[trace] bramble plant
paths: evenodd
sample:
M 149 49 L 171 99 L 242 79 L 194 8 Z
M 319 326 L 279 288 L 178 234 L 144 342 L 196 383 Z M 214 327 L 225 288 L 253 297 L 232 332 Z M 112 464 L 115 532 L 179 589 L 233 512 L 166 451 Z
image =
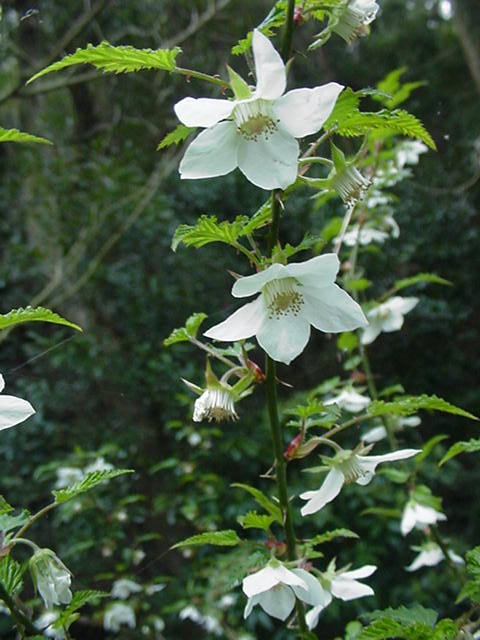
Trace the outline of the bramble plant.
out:
M 366 254 L 400 240 L 391 187 L 410 175 L 411 168 L 435 143 L 418 118 L 399 106 L 418 85 L 402 86 L 397 72 L 375 87 L 353 91 L 336 81 L 310 88 L 288 88 L 293 70 L 303 65 L 306 57 L 338 36 L 348 44 L 369 34 L 380 7 L 372 0 L 279 0 L 259 26 L 234 46 L 233 53 L 245 56 L 249 69 L 242 75 L 228 65 L 223 78 L 178 66 L 179 48 L 151 50 L 104 43 L 80 49 L 36 73 L 29 82 L 77 64 L 88 64 L 111 74 L 153 69 L 203 81 L 207 98 L 186 96 L 172 106 L 180 124 L 159 143 L 160 150 L 189 140 L 178 169 L 186 191 L 192 181 L 224 176 L 237 169 L 258 189 L 258 210 L 228 220 L 222 211 L 200 217 L 194 225 L 181 224 L 173 236 L 172 249 L 182 245 L 196 249 L 220 242 L 244 259 L 242 274 L 232 272 L 231 296 L 247 300 L 219 323 L 208 322 L 206 313 L 194 313 L 164 341 L 166 347 L 189 342 L 206 356 L 204 380 L 181 380 L 198 398 L 191 403 L 194 423 L 235 421 L 239 433 L 252 396 L 264 395 L 272 444 L 270 456 L 263 463 L 261 484 L 235 483 L 258 507 L 236 516 L 239 527 L 200 531 L 173 546 L 184 551 L 201 546 L 220 547 L 232 601 L 220 603 L 218 616 L 201 596 L 192 603 L 171 608 L 174 615 L 204 627 L 207 634 L 241 640 L 275 628 L 281 637 L 322 638 L 322 613 L 335 600 L 350 601 L 374 595 L 369 576 L 388 573 L 388 567 L 358 563 L 351 545 L 337 556 L 328 552 L 328 542 L 359 537 L 352 529 L 328 527 L 337 497 L 374 482 L 376 473 L 404 488 L 404 505 L 390 504 L 398 529 L 398 546 L 414 531 L 422 532 L 423 543 L 412 548 L 419 553 L 406 568 L 409 572 L 444 561 L 455 573 L 460 599 L 470 603 L 458 618 L 443 618 L 419 605 L 374 611 L 344 626 L 347 640 L 474 638 L 478 626 L 480 547 L 467 551 L 466 562 L 440 533 L 441 522 L 447 519 L 439 499 L 427 485 L 426 461 L 439 440 L 420 443 L 420 411 L 440 411 L 475 420 L 475 416 L 437 396 L 409 395 L 400 384 L 382 388 L 370 362 L 370 351 L 385 333 L 398 332 L 422 303 L 418 285 L 447 286 L 451 284 L 435 273 L 418 273 L 383 290 L 370 279 Z M 53 502 L 35 513 L 12 514 L 13 508 L 3 500 L 0 504 L 2 539 L 0 566 L 0 596 L 20 637 L 69 637 L 80 608 L 109 594 L 96 590 L 75 590 L 75 579 L 57 553 L 25 537 L 30 527 L 42 516 L 109 480 L 132 470 L 114 468 L 102 459 L 96 468 L 65 467 L 59 471 Z M 290 368 L 312 344 L 311 327 L 336 343 L 343 376 L 318 381 L 314 389 L 292 390 L 288 382 Z M 113 634 L 136 628 L 141 586 L 128 578 L 116 579 L 103 618 L 105 630 Z M 308 208 L 336 212 L 318 234 L 303 226 L 299 244 L 288 242 L 289 205 L 300 192 L 310 195 Z M 2 395 L 0 399 L 0 430 L 27 420 L 34 410 L 27 401 Z M 2 330 L 27 321 L 47 321 L 80 328 L 50 311 L 40 308 L 13 311 L 0 317 Z M 310 23 L 316 32 L 307 51 L 297 51 L 294 37 Z M 0 142 L 47 142 L 17 131 L 0 129 Z M 478 441 L 453 444 L 440 464 L 460 453 L 480 449 Z M 25 603 L 23 577 L 27 564 L 39 599 Z M 226 621 L 220 610 L 241 600 L 244 620 Z M 170 637 L 161 619 L 146 628 L 152 638 Z M 33 552 L 24 565 L 14 557 L 20 548 Z M 387 511 L 384 501 L 369 508 L 371 516 Z M 380 105 L 380 110 L 362 110 L 365 101 Z M 41 600 L 51 617 L 40 618 Z

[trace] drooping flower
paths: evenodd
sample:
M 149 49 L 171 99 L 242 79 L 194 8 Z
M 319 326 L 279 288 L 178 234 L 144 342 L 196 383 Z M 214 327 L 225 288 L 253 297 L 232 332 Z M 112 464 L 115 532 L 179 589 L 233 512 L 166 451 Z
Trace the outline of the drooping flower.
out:
M 277 263 L 254 275 L 241 278 L 234 283 L 231 295 L 242 298 L 261 293 L 254 301 L 244 305 L 223 322 L 209 329 L 204 335 L 210 338 L 223 341 L 235 341 L 256 336 L 261 347 L 275 360 L 288 364 L 303 351 L 309 339 L 311 325 L 320 331 L 336 333 L 355 329 L 366 324 L 366 319 L 359 305 L 344 291 L 334 283 L 339 267 L 338 257 L 333 253 L 315 257 L 303 263 L 292 263 L 286 266 Z
M 348 44 L 352 44 L 357 37 L 362 37 L 368 35 L 369 31 L 368 25 L 375 19 L 379 6 L 374 0 L 350 0 L 339 19 L 337 23 L 332 30 L 345 40 Z
M 373 565 L 366 565 L 358 569 L 352 571 L 348 571 L 344 569 L 335 570 L 335 559 L 330 564 L 326 572 L 322 573 L 320 578 L 320 582 L 326 594 L 325 604 L 319 604 L 313 607 L 306 615 L 306 621 L 309 629 L 311 630 L 317 626 L 321 611 L 329 605 L 334 597 L 341 599 L 346 601 L 375 594 L 373 589 L 357 580 L 368 577 L 376 571 L 377 567 Z
M 285 66 L 280 56 L 271 43 L 260 31 L 254 30 L 252 44 L 257 84 L 253 92 L 237 74 L 230 72 L 235 99 L 228 100 L 186 97 L 174 106 L 178 119 L 186 126 L 207 128 L 189 145 L 179 169 L 182 178 L 198 179 L 225 175 L 238 167 L 251 183 L 264 189 L 285 188 L 296 181 L 299 150 L 297 139 L 318 132 L 329 116 L 343 87 L 334 82 L 311 89 L 296 89 L 284 94 L 286 86 L 286 75 Z
M 358 413 L 367 407 L 371 402 L 370 398 L 359 393 L 353 389 L 344 389 L 336 396 L 327 400 L 322 404 L 326 405 L 335 404 L 339 407 L 351 413 Z
M 136 582 L 132 580 L 124 578 L 122 578 L 115 581 L 112 586 L 111 595 L 112 598 L 126 600 L 131 594 L 142 592 L 142 587 Z
M 419 453 L 421 450 L 405 449 L 382 455 L 376 456 L 361 455 L 370 451 L 372 445 L 358 450 L 340 450 L 333 459 L 323 459 L 331 468 L 319 490 L 303 492 L 299 498 L 309 501 L 300 509 L 303 516 L 315 513 L 321 509 L 339 494 L 344 484 L 348 484 L 354 482 L 362 486 L 370 483 L 374 476 L 377 465 L 386 462 L 409 458 Z
M 295 606 L 295 597 L 308 604 L 316 606 L 324 603 L 327 595 L 317 579 L 311 574 L 303 569 L 287 569 L 280 561 L 272 560 L 266 567 L 243 579 L 243 590 L 248 599 L 244 614 L 245 618 L 250 614 L 254 606 L 258 604 L 270 615 L 281 620 L 286 620 Z
M 115 602 L 108 607 L 105 613 L 103 624 L 105 630 L 116 632 L 120 631 L 121 626 L 125 625 L 132 629 L 134 629 L 136 625 L 136 617 L 134 609 L 130 606 L 124 603 L 119 602 Z
M 402 535 L 406 536 L 414 528 L 424 529 L 430 525 L 435 524 L 440 521 L 444 521 L 448 518 L 442 513 L 430 506 L 424 505 L 419 503 L 413 499 L 410 499 L 407 503 L 402 514 L 401 525 L 400 527 Z
M 0 430 L 6 429 L 16 425 L 22 422 L 36 412 L 30 403 L 22 399 L 12 396 L 4 395 L 0 395 Z M 3 377 L 0 373 L 0 394 L 6 385 Z
M 431 567 L 437 565 L 445 559 L 445 555 L 441 548 L 435 543 L 429 540 L 420 547 L 411 547 L 420 552 L 409 566 L 405 567 L 407 571 L 412 572 L 426 566 Z M 452 551 L 448 550 L 448 555 L 451 561 L 457 564 L 464 564 L 464 559 Z
M 71 580 L 71 573 L 53 551 L 47 548 L 36 550 L 29 561 L 29 566 L 33 581 L 35 586 L 43 600 L 46 608 L 51 609 L 54 605 L 69 604 L 72 599 L 72 594 L 70 590 Z
M 372 343 L 378 336 L 381 332 L 392 332 L 400 330 L 404 322 L 404 316 L 414 308 L 418 303 L 419 299 L 415 297 L 404 298 L 399 296 L 394 296 L 385 302 L 371 309 L 367 313 L 368 325 L 363 330 L 361 338 L 362 344 L 367 345 Z

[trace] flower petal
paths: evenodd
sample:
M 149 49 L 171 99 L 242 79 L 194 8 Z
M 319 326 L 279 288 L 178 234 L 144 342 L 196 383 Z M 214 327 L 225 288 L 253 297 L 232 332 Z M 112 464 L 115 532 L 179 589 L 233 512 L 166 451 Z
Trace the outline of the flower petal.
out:
M 232 288 L 232 295 L 238 298 L 250 296 L 260 291 L 264 285 L 272 280 L 289 276 L 288 268 L 281 264 L 275 263 L 263 271 L 252 275 L 240 278 L 234 284 Z
M 13 396 L 3 395 L 0 398 L 0 430 L 6 429 L 22 422 L 36 412 L 30 403 L 22 399 Z
M 244 614 L 244 618 L 246 619 L 250 614 L 254 606 L 259 603 L 259 601 L 260 596 L 256 595 L 249 598 L 245 607 Z
M 235 106 L 235 102 L 224 99 L 197 98 L 187 97 L 175 104 L 174 110 L 179 120 L 185 125 L 191 127 L 210 127 L 227 118 L 230 116 Z
M 238 166 L 247 179 L 255 185 L 266 190 L 270 190 L 278 188 L 283 189 L 294 183 L 297 177 L 297 162 L 299 154 L 299 145 L 295 138 L 281 129 L 277 130 L 268 136 L 261 135 L 255 140 L 248 140 L 239 135 L 238 154 Z
M 369 318 L 368 313 L 367 316 L 369 323 L 362 331 L 361 342 L 364 346 L 373 343 L 374 340 L 380 335 L 381 331 L 381 325 L 378 321 L 376 322 Z
M 286 272 L 289 276 L 294 277 L 301 282 L 303 286 L 308 287 L 323 288 L 334 282 L 339 269 L 340 264 L 337 255 L 333 253 L 318 256 L 301 263 L 292 263 L 287 265 Z
M 324 589 L 317 578 L 307 571 L 303 569 L 292 569 L 293 572 L 305 582 L 307 589 L 300 586 L 296 586 L 292 585 L 293 590 L 298 598 L 307 604 L 314 605 L 322 605 L 323 608 L 328 605 L 332 598 L 329 592 Z
M 295 605 L 295 597 L 291 588 L 280 584 L 276 589 L 267 591 L 258 597 L 258 602 L 265 612 L 271 616 L 284 621 L 291 613 Z
M 350 571 L 346 571 L 340 574 L 342 578 L 353 579 L 362 579 L 370 576 L 377 570 L 377 566 L 373 565 L 364 565 L 364 566 L 354 570 Z
M 325 609 L 332 600 L 331 594 L 328 594 L 329 598 L 328 602 L 324 605 L 318 605 L 314 607 L 314 608 L 307 612 L 305 617 L 308 628 L 311 632 L 317 625 L 319 620 L 319 616 L 322 610 Z
M 2 392 L 5 386 L 5 382 L 2 374 L 0 374 L 0 392 Z
M 275 49 L 269 39 L 259 31 L 255 29 L 253 33 L 252 44 L 257 82 L 255 96 L 269 100 L 276 100 L 284 93 L 286 85 L 286 75 L 285 66 L 280 55 Z
M 369 586 L 354 580 L 346 578 L 342 575 L 340 575 L 332 580 L 331 587 L 332 594 L 336 597 L 346 601 L 375 594 L 373 589 Z
M 261 296 L 255 300 L 241 307 L 224 321 L 214 326 L 204 333 L 205 336 L 216 340 L 225 341 L 234 341 L 248 338 L 254 336 L 260 329 L 267 317 L 265 307 Z
M 344 475 L 337 469 L 334 466 L 327 475 L 320 489 L 315 491 L 310 491 L 300 494 L 300 498 L 303 499 L 308 500 L 307 504 L 302 507 L 301 512 L 302 516 L 312 514 L 322 509 L 325 505 L 333 500 L 340 492 L 344 483 L 345 479 Z
M 238 138 L 234 122 L 226 121 L 217 124 L 201 133 L 188 147 L 179 167 L 181 178 L 194 179 L 214 177 L 225 175 L 237 167 L 237 154 Z
M 400 527 L 402 535 L 405 536 L 414 528 L 417 521 L 414 508 L 409 504 L 407 503 L 402 516 L 401 523 Z
M 335 333 L 353 330 L 368 323 L 360 306 L 344 291 L 334 284 L 319 289 L 315 289 L 310 287 L 306 287 L 304 293 L 304 311 L 305 315 L 311 324 L 317 329 L 324 332 L 330 332 Z
M 274 567 L 267 565 L 262 569 L 244 578 L 242 584 L 242 588 L 245 594 L 250 598 L 270 589 L 279 584 L 281 580 L 277 571 Z
M 310 337 L 310 324 L 301 314 L 297 316 L 288 313 L 287 315 L 278 317 L 268 318 L 256 333 L 257 340 L 259 344 L 268 354 L 275 361 L 282 362 L 288 365 L 295 358 L 302 353 Z
M 311 89 L 305 88 L 290 91 L 273 103 L 273 112 L 280 121 L 283 127 L 287 129 L 294 137 L 299 138 L 315 133 L 320 129 L 331 114 L 338 96 L 344 87 L 339 84 L 334 82 Z

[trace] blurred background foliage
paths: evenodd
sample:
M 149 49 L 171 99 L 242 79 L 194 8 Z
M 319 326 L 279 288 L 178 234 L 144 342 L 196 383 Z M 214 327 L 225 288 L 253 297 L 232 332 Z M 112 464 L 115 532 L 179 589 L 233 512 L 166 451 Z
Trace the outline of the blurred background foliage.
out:
M 272 5 L 263 0 L 177 0 L 15 1 L 3 2 L 0 29 L 0 121 L 3 128 L 15 127 L 53 140 L 54 146 L 0 145 L 2 260 L 0 267 L 1 312 L 27 304 L 48 306 L 83 327 L 83 334 L 38 324 L 18 328 L 3 342 L 1 367 L 9 392 L 29 399 L 38 413 L 21 427 L 1 433 L 1 491 L 10 503 L 34 510 L 47 503 L 59 466 L 84 467 L 100 456 L 117 466 L 137 469 L 135 476 L 122 477 L 35 525 L 36 538 L 55 549 L 75 574 L 75 586 L 109 590 L 113 579 L 127 576 L 145 585 L 166 584 L 164 589 L 134 602 L 140 624 L 120 637 L 161 637 L 150 622 L 156 614 L 167 620 L 166 638 L 215 637 L 215 624 L 179 620 L 177 613 L 191 604 L 223 625 L 226 638 L 242 638 L 239 621 L 244 599 L 238 588 L 232 591 L 236 604 L 216 606 L 237 579 L 235 553 L 212 555 L 207 548 L 183 553 L 167 549 L 182 537 L 214 528 L 234 528 L 236 516 L 254 507 L 247 495 L 228 486 L 235 481 L 257 483 L 268 459 L 270 443 L 260 391 L 241 405 L 239 424 L 192 424 L 193 398 L 179 377 L 202 383 L 205 357 L 182 345 L 166 351 L 161 341 L 193 311 L 205 311 L 214 324 L 230 306 L 228 269 L 246 272 L 239 258 L 216 244 L 205 250 L 169 250 L 174 228 L 205 213 L 227 218 L 254 211 L 263 202 L 238 172 L 221 179 L 180 183 L 177 171 L 181 148 L 156 152 L 157 143 L 176 125 L 172 105 L 183 96 L 206 93 L 200 82 L 153 72 L 110 77 L 86 67 L 48 76 L 30 85 L 23 84 L 36 70 L 88 43 L 130 44 L 142 48 L 181 46 L 183 65 L 222 76 L 229 48 L 262 20 Z M 370 36 L 348 47 L 337 37 L 307 58 L 301 58 L 316 28 L 307 23 L 296 30 L 294 44 L 299 53 L 291 75 L 296 86 L 313 86 L 334 80 L 357 89 L 375 85 L 393 69 L 406 66 L 405 80 L 426 82 L 411 95 L 406 107 L 423 121 L 439 148 L 423 156 L 412 177 L 396 187 L 400 239 L 389 241 L 385 252 L 365 252 L 369 275 L 384 292 L 392 280 L 422 271 L 436 273 L 453 282 L 453 287 L 423 286 L 411 292 L 422 300 L 400 333 L 382 335 L 373 352 L 373 367 L 380 385 L 402 383 L 408 393 L 435 393 L 475 413 L 479 404 L 478 377 L 480 146 L 479 104 L 480 92 L 480 9 L 477 0 L 383 0 Z M 446 566 L 412 575 L 403 571 L 413 554 L 398 528 L 398 519 L 358 514 L 381 501 L 401 512 L 406 491 L 382 477 L 371 491 L 351 489 L 314 518 L 319 528 L 350 527 L 363 538 L 328 546 L 327 557 L 338 554 L 338 565 L 376 563 L 382 568 L 371 580 L 377 595 L 374 599 L 327 608 L 319 632 L 325 640 L 342 633 L 346 622 L 362 610 L 417 601 L 451 616 L 456 585 Z M 474 490 L 480 479 L 473 457 L 464 456 L 437 470 L 444 445 L 438 445 L 423 478 L 443 500 L 449 520 L 443 528 L 461 553 L 475 543 L 480 513 Z M 292 368 L 280 370 L 282 378 L 298 389 L 317 385 L 327 376 L 342 372 L 334 356 L 334 341 L 318 335 Z M 423 415 L 422 439 L 444 432 L 451 441 L 473 437 L 478 426 L 447 415 Z M 295 200 L 285 219 L 285 234 L 298 235 L 306 223 L 316 226 L 325 222 L 306 198 Z M 78 638 L 103 638 L 100 612 L 84 613 L 72 631 Z M 260 611 L 245 626 L 259 638 L 287 637 Z M 241 72 L 243 60 L 230 57 L 229 63 Z M 327 214 L 342 215 L 338 199 Z M 285 402 L 296 392 L 284 389 Z

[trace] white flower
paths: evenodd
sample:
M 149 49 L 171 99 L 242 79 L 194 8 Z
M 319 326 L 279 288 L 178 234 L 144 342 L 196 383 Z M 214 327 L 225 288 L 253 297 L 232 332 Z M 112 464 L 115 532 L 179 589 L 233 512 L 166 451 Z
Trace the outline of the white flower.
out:
M 51 549 L 45 548 L 36 550 L 29 561 L 29 566 L 34 584 L 44 602 L 46 608 L 51 609 L 54 605 L 69 604 L 72 599 L 72 594 L 70 590 L 71 580 L 71 573 Z
M 428 566 L 429 567 L 437 565 L 445 559 L 445 555 L 440 547 L 435 542 L 427 542 L 419 548 L 420 552 L 414 560 L 406 569 L 407 571 L 412 572 L 417 570 L 422 567 Z M 463 564 L 464 560 L 452 551 L 448 549 L 448 557 L 454 562 L 458 564 Z
M 132 580 L 123 578 L 118 580 L 113 583 L 111 593 L 111 597 L 117 599 L 126 599 L 132 594 L 142 591 L 142 587 L 136 582 Z
M 333 27 L 333 31 L 342 37 L 348 44 L 352 44 L 357 37 L 368 35 L 369 31 L 368 26 L 375 18 L 379 8 L 376 2 L 372 0 L 350 0 L 339 20 L 337 24 Z
M 372 400 L 367 396 L 362 395 L 352 389 L 343 389 L 339 395 L 324 402 L 323 404 L 326 405 L 336 404 L 340 408 L 352 413 L 356 413 L 361 411 L 367 407 Z
M 261 292 L 256 299 L 240 308 L 223 322 L 208 330 L 205 335 L 216 340 L 231 341 L 249 338 L 255 335 L 261 347 L 275 360 L 288 364 L 303 351 L 309 339 L 311 324 L 320 331 L 336 333 L 355 329 L 366 324 L 366 319 L 359 305 L 344 291 L 334 283 L 339 267 L 338 257 L 332 253 L 315 257 L 303 263 L 292 263 L 286 266 L 276 263 L 265 270 L 253 275 L 241 278 L 234 283 L 231 294 L 236 297 L 246 297 Z
M 182 620 L 189 619 L 199 624 L 204 620 L 202 615 L 197 608 L 191 605 L 188 605 L 181 610 L 178 617 Z
M 4 395 L 0 395 L 0 430 L 6 429 L 22 422 L 36 412 L 28 401 L 12 396 Z M 0 373 L 0 393 L 3 391 L 5 384 L 3 376 Z
M 82 479 L 84 475 L 81 469 L 74 467 L 70 467 L 59 467 L 56 472 L 57 476 L 55 486 L 57 489 L 66 487 L 73 484 L 78 481 Z
M 371 344 L 378 336 L 381 332 L 392 332 L 400 330 L 403 325 L 404 319 L 404 315 L 411 311 L 417 304 L 420 300 L 415 297 L 404 298 L 399 296 L 394 296 L 385 302 L 367 311 L 368 326 L 363 329 L 361 340 L 363 345 Z
M 54 628 L 53 623 L 57 620 L 59 616 L 58 612 L 54 610 L 45 611 L 45 612 L 39 616 L 35 622 L 35 627 L 41 631 L 42 635 L 55 640 L 64 640 L 65 636 L 64 632 L 60 629 Z
M 296 597 L 304 602 L 316 606 L 324 603 L 327 595 L 317 579 L 313 575 L 302 569 L 289 570 L 284 565 L 277 561 L 271 561 L 268 565 L 259 571 L 244 578 L 243 583 L 243 592 L 249 597 L 244 613 L 245 618 L 250 614 L 254 606 L 258 604 L 263 608 L 266 613 L 281 620 L 286 620 L 294 608 Z
M 235 397 L 227 387 L 219 385 L 213 388 L 207 388 L 199 398 L 195 402 L 194 406 L 193 421 L 200 422 L 206 418 L 210 423 L 213 420 L 220 422 L 224 420 L 238 420 L 238 415 L 235 410 Z
M 325 604 L 318 604 L 306 614 L 306 621 L 309 629 L 311 630 L 317 626 L 320 612 L 332 601 L 332 596 L 346 601 L 375 594 L 373 589 L 367 585 L 358 582 L 358 579 L 368 577 L 374 573 L 377 567 L 373 565 L 366 565 L 358 569 L 351 571 L 342 570 L 335 572 L 333 561 L 326 573 L 322 574 L 321 582 L 327 596 L 325 600 Z
M 417 416 L 408 416 L 406 417 L 398 417 L 395 419 L 391 419 L 391 423 L 394 432 L 401 431 L 406 427 L 413 427 L 417 426 L 421 423 L 421 419 Z M 366 443 L 375 443 L 387 437 L 387 432 L 385 426 L 381 425 L 372 428 L 365 433 L 362 437 L 362 441 Z
M 370 244 L 373 242 L 377 242 L 382 245 L 389 236 L 389 234 L 385 231 L 373 228 L 355 226 L 354 228 L 344 234 L 343 239 L 343 243 L 347 246 L 351 247 L 357 245 L 365 246 Z
M 103 623 L 104 629 L 109 631 L 118 632 L 123 624 L 133 629 L 136 625 L 136 617 L 133 608 L 126 604 L 118 602 L 116 602 L 109 606 L 105 613 Z
M 315 491 L 307 491 L 300 495 L 301 499 L 308 500 L 307 504 L 302 507 L 301 512 L 303 516 L 317 512 L 334 499 L 340 492 L 344 484 L 354 482 L 362 486 L 370 483 L 374 476 L 377 465 L 384 462 L 406 459 L 420 453 L 420 450 L 410 449 L 405 449 L 378 456 L 365 456 L 351 450 L 342 450 L 332 459 L 327 462 L 332 466 L 320 489 Z M 370 446 L 360 451 L 367 453 L 372 448 Z
M 190 145 L 180 165 L 180 177 L 195 179 L 225 175 L 238 167 L 251 183 L 264 189 L 285 188 L 296 181 L 299 145 L 296 139 L 316 133 L 328 118 L 343 87 L 334 82 L 311 89 L 297 89 L 284 94 L 286 86 L 286 75 L 285 66 L 280 56 L 271 43 L 260 31 L 254 30 L 252 44 L 257 84 L 252 94 L 247 85 L 235 74 L 233 85 L 236 96 L 234 100 L 184 98 L 174 106 L 175 112 L 181 122 L 190 127 L 207 127 Z
M 418 164 L 420 155 L 428 151 L 428 147 L 422 142 L 414 140 L 404 140 L 397 148 L 397 156 L 396 156 L 398 167 L 403 168 L 407 164 Z
M 99 456 L 96 460 L 85 468 L 84 473 L 87 473 L 99 471 L 110 470 L 114 469 L 113 465 L 105 460 L 103 456 Z
M 421 504 L 411 498 L 406 504 L 403 513 L 401 523 L 401 533 L 405 536 L 415 528 L 424 529 L 430 525 L 438 522 L 447 520 L 446 516 L 432 507 Z

